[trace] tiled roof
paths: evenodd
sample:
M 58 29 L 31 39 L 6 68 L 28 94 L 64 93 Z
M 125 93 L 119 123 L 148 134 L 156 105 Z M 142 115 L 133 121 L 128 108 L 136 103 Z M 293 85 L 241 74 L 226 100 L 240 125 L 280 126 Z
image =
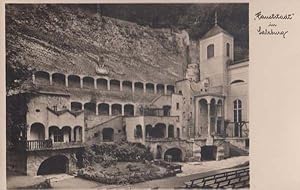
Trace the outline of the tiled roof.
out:
M 230 34 L 225 30 L 218 25 L 213 25 L 215 26 L 211 28 L 201 39 L 205 39 L 216 35 L 220 33 L 222 33 L 232 36 L 231 34 Z

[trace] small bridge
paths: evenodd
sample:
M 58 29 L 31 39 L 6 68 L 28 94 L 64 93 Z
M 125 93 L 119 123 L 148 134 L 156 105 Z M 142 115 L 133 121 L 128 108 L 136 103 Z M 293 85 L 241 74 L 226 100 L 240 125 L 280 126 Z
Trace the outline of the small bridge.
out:
M 249 167 L 246 167 L 242 168 L 225 172 L 212 175 L 211 175 L 204 177 L 193 179 L 187 182 L 185 182 L 185 188 L 202 188 L 209 189 L 213 188 L 214 189 L 225 188 L 223 189 L 232 188 L 244 188 L 249 187 Z

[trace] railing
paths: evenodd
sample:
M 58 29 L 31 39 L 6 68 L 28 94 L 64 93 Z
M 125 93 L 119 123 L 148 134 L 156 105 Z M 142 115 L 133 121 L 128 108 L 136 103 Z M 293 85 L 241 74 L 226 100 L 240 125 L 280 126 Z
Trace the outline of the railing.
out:
M 175 138 L 177 137 L 171 138 L 164 137 L 162 138 L 158 138 L 146 137 L 146 139 L 145 140 L 149 142 L 165 142 L 174 141 L 178 140 L 177 141 L 181 139 L 179 138 Z
M 46 140 L 31 140 L 25 141 L 26 145 L 26 150 L 39 150 L 48 149 L 53 147 L 52 140 L 50 139 Z
M 226 128 L 225 126 L 226 132 L 226 136 L 229 137 L 248 137 L 249 133 L 249 122 L 247 121 L 242 121 L 240 122 L 226 122 Z
M 221 173 L 216 174 L 204 177 L 193 179 L 188 182 L 185 183 L 185 188 L 212 188 L 216 189 L 221 188 L 242 188 L 249 187 L 249 166 L 245 168 L 239 169 Z

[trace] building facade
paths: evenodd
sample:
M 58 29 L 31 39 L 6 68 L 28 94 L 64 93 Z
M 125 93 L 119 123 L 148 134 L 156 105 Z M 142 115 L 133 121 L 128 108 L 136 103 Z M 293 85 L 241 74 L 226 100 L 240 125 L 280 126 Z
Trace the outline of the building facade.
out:
M 150 148 L 154 158 L 176 161 L 187 161 L 218 160 L 232 156 L 232 152 L 247 152 L 249 147 L 248 96 L 248 72 L 249 60 L 234 62 L 234 37 L 217 24 L 196 42 L 192 41 L 184 42 L 188 48 L 187 55 L 188 59 L 184 78 L 178 78 L 177 82 L 167 84 L 150 81 L 138 81 L 119 78 L 111 78 L 108 70 L 100 67 L 96 68 L 98 76 L 87 76 L 82 73 L 64 73 L 53 71 L 38 70 L 32 76 L 32 80 L 36 93 L 30 95 L 30 99 L 27 104 L 26 122 L 28 126 L 25 137 L 25 158 L 13 157 L 12 162 L 19 163 L 11 167 L 29 175 L 35 175 L 50 173 L 49 165 L 58 162 L 62 164 L 53 169 L 71 173 L 80 167 L 80 154 L 84 144 L 101 143 L 108 143 L 122 141 L 141 143 Z M 189 54 L 197 54 L 198 59 L 191 59 Z

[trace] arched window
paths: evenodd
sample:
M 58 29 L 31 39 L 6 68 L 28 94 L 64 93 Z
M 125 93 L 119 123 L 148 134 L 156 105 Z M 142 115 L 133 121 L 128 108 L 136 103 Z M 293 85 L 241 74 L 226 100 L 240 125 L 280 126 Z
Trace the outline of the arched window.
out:
M 241 80 L 237 79 L 239 80 L 235 80 L 230 83 L 231 84 L 244 83 L 246 81 Z
M 230 44 L 228 43 L 226 43 L 226 56 L 229 57 L 230 57 Z
M 142 138 L 143 135 L 142 130 L 142 126 L 141 125 L 137 125 L 135 131 L 135 138 Z
M 238 99 L 234 101 L 234 117 L 235 127 L 234 132 L 235 136 L 239 136 L 240 131 L 238 130 L 240 130 L 239 123 L 240 122 L 242 121 L 242 104 L 241 100 Z
M 207 46 L 207 59 L 214 57 L 214 44 L 211 44 Z

